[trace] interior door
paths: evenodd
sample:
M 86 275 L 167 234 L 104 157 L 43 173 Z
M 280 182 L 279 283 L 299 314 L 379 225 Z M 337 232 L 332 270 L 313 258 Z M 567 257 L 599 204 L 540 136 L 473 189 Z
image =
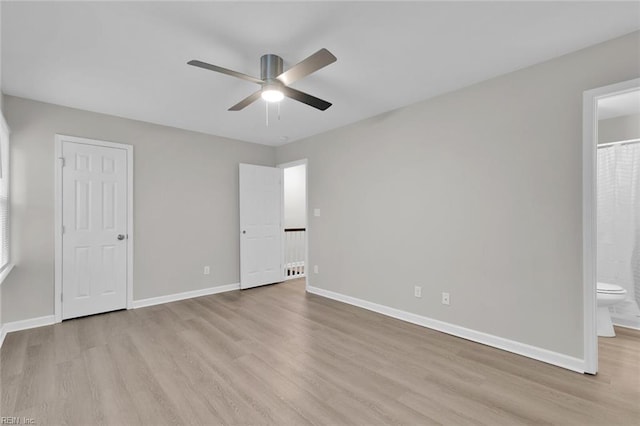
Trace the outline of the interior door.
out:
M 64 141 L 62 147 L 64 162 L 62 173 L 62 318 L 66 319 L 126 308 L 127 289 L 127 178 L 127 152 L 123 149 Z
M 245 289 L 277 282 L 284 281 L 283 260 L 283 232 L 282 223 L 283 201 L 283 169 L 245 164 L 240 164 L 239 184 L 240 216 L 240 289 Z

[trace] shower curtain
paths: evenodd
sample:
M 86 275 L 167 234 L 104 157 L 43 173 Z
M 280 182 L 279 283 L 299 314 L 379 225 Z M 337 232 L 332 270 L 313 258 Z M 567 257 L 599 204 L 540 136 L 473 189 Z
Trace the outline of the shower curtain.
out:
M 597 278 L 599 282 L 618 284 L 627 290 L 627 299 L 615 307 L 616 314 L 640 316 L 640 148 L 640 143 L 628 143 L 599 148 L 597 152 Z

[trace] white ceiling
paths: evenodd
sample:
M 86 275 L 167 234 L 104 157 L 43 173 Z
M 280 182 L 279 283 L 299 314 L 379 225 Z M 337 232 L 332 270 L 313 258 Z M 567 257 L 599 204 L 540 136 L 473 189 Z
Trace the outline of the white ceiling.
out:
M 609 97 L 598 100 L 598 119 L 600 120 L 629 115 L 640 114 L 640 90 L 637 90 Z
M 425 99 L 640 29 L 640 2 L 370 2 L 260 2 L 256 3 L 168 2 L 43 2 L 2 2 L 2 90 L 7 94 L 268 145 L 277 145 L 313 135 Z M 228 108 L 257 89 L 257 85 L 217 73 L 185 65 L 188 60 L 197 59 L 259 77 L 259 57 L 272 52 L 283 57 L 287 68 L 323 47 L 329 49 L 339 61 L 298 82 L 293 87 L 334 103 L 325 113 L 288 99 L 282 102 L 280 121 L 273 107 L 268 128 L 265 124 L 265 105 L 261 100 L 239 112 L 227 112 Z

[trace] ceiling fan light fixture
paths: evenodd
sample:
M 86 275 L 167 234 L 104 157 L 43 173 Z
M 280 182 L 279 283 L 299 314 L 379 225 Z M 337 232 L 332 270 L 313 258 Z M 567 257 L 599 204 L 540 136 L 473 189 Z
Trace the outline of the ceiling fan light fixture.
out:
M 284 94 L 278 88 L 273 86 L 269 87 L 267 86 L 262 90 L 261 97 L 266 101 L 272 103 L 276 102 L 280 102 L 284 98 Z
M 239 111 L 261 98 L 270 103 L 280 102 L 286 97 L 325 112 L 332 104 L 328 102 L 290 87 L 291 84 L 319 70 L 336 61 L 336 57 L 326 49 L 322 48 L 284 72 L 283 61 L 281 57 L 275 54 L 265 54 L 260 59 L 261 71 L 259 79 L 242 73 L 197 60 L 191 60 L 186 64 L 224 74 L 258 84 L 262 87 L 231 107 L 228 111 Z

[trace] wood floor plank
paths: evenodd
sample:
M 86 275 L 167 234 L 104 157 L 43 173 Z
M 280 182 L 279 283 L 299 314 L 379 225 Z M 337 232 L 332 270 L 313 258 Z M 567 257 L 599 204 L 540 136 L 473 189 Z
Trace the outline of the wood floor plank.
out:
M 20 375 L 21 379 L 18 385 L 13 391 L 17 393 L 15 405 L 15 409 L 19 411 L 50 400 L 56 396 L 56 373 L 55 354 L 52 345 L 42 344 L 28 345 L 25 357 L 25 365 L 23 371 Z M 43 341 L 39 338 L 34 341 Z
M 213 405 L 209 404 L 206 398 L 202 398 L 198 388 L 192 384 L 186 376 L 181 374 L 175 374 L 179 369 L 172 352 L 173 347 L 165 344 L 152 336 L 155 330 L 145 330 L 132 331 L 131 335 L 140 354 L 145 360 L 156 381 L 174 407 L 179 407 L 180 421 L 186 424 L 204 424 L 207 419 L 221 419 Z
M 179 413 L 180 408 L 173 405 L 155 378 L 145 359 L 139 352 L 131 336 L 126 335 L 116 341 L 109 342 L 108 348 L 120 373 L 125 380 L 125 386 L 138 410 L 138 415 L 146 424 L 179 424 L 181 417 Z
M 324 424 L 327 418 L 334 419 L 335 422 L 342 424 L 348 423 L 349 419 L 345 414 L 338 411 L 332 406 L 327 404 L 326 401 L 319 399 L 304 385 L 291 379 L 286 370 L 282 372 L 276 370 L 273 366 L 266 363 L 258 356 L 251 354 L 237 360 L 238 364 L 248 371 L 251 375 L 261 382 L 263 386 L 274 389 L 270 392 L 275 396 L 284 401 L 295 411 L 311 423 L 318 425 Z
M 27 330 L 7 334 L 0 355 L 0 378 L 4 380 L 9 377 L 23 372 L 28 344 L 29 336 L 30 335 L 29 330 Z
M 252 384 L 239 379 L 236 373 L 237 365 L 224 354 L 216 351 L 214 346 L 202 341 L 197 335 L 184 332 L 175 337 L 179 345 L 175 352 L 182 351 L 181 358 L 188 361 L 179 363 L 182 372 L 188 376 L 197 387 L 217 408 L 217 412 L 226 420 L 225 424 L 277 424 L 277 415 L 269 405 L 264 403 L 263 399 L 255 396 Z
M 640 425 L 640 331 L 617 328 L 617 338 L 599 338 L 600 373 L 596 376 L 581 375 L 563 369 L 306 293 L 303 279 L 285 283 L 71 320 L 56 325 L 8 334 L 0 354 L 0 415 L 33 418 L 37 424 L 102 425 L 159 425 L 170 424 L 217 425 L 372 425 L 395 424 L 418 425 Z
M 88 378 L 91 388 L 91 392 L 95 395 L 104 418 L 104 424 L 122 424 L 129 422 L 140 424 L 141 420 L 118 367 L 107 346 L 89 348 L 82 354 L 87 367 L 87 372 Z
M 96 389 L 91 387 L 87 370 L 84 358 L 80 357 L 58 364 L 57 366 L 56 385 L 56 391 L 57 397 L 64 401 L 60 406 L 61 416 L 68 424 L 104 424 L 105 416 L 99 403 Z

